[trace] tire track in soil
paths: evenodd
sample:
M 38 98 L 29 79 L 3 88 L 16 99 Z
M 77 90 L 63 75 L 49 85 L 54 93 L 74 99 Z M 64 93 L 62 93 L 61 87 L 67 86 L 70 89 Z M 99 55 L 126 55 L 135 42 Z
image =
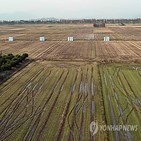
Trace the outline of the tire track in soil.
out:
M 13 104 L 15 101 L 17 101 L 22 98 L 20 96 L 22 96 L 23 93 L 25 92 L 29 84 L 31 84 L 34 79 L 36 79 L 36 77 L 38 77 L 38 75 L 40 75 L 40 74 L 44 69 L 41 69 L 38 73 L 33 76 L 33 77 L 26 83 L 25 86 L 23 86 L 23 88 L 20 90 L 20 92 L 18 92 L 17 97 L 11 101 L 8 105 L 3 109 L 3 111 L 0 112 L 1 115 L 6 110 L 8 112 L 8 109 L 7 108 L 9 108 L 11 106 L 11 104 Z M 2 106 L 7 100 L 10 99 L 11 97 L 10 97 L 4 101 L 0 106 Z M 1 125 L 1 122 L 0 122 L 0 125 Z M 6 115 L 6 113 L 5 114 Z M 7 110 L 6 109 L 7 109 Z
M 38 73 L 32 77 L 32 78 L 27 82 L 27 84 L 23 87 L 20 92 L 18 92 L 17 97 L 14 99 L 8 104 L 7 107 L 5 107 L 5 109 L 3 109 L 3 111 L 0 114 L 2 114 L 5 110 L 7 111 L 8 109 L 7 108 L 10 107 L 13 102 L 15 102 L 16 99 L 18 101 L 21 97 L 20 97 L 26 90 L 28 85 L 40 74 L 40 72 L 42 72 L 43 69 L 41 71 L 39 71 L 39 73 Z M 8 99 L 7 99 L 8 100 Z M 7 110 L 6 109 L 7 109 Z
M 78 75 L 78 71 L 77 71 L 74 81 L 73 85 L 70 91 L 70 94 L 68 95 L 67 102 L 64 109 L 62 116 L 61 122 L 60 123 L 60 127 L 59 127 L 57 136 L 56 141 L 61 141 L 61 137 L 62 137 L 63 130 L 65 123 L 65 122 L 68 117 L 69 116 L 67 116 L 70 105 L 74 91 L 75 91 L 75 86 Z
M 76 117 L 77 115 L 80 111 L 83 106 L 83 103 L 82 105 L 80 104 L 81 105 L 79 108 L 79 103 L 80 103 L 84 95 L 85 87 L 85 83 L 82 81 L 84 81 L 84 77 L 83 79 L 84 75 L 81 67 L 81 73 L 82 77 L 81 75 L 82 80 L 81 78 L 80 89 L 79 94 L 80 96 L 78 101 L 76 105 L 75 114 L 75 116 L 74 123 L 79 133 L 79 137 L 80 135 L 80 129 L 78 124 L 77 123 L 77 118 Z
M 16 100 L 16 101 L 18 101 L 19 104 L 21 103 L 20 101 L 23 101 L 25 99 L 25 97 L 27 97 L 27 95 L 24 95 L 23 97 L 19 97 L 19 99 Z M 27 85 L 27 87 L 24 88 L 23 90 L 21 90 L 22 91 L 22 95 L 24 92 L 27 92 L 28 87 L 31 82 L 29 82 L 29 84 Z M 37 86 L 37 84 L 34 86 L 34 89 L 35 89 L 35 86 Z M 33 80 L 35 78 L 35 75 L 34 78 L 31 79 Z M 36 75 L 36 78 L 38 74 Z M 15 102 L 15 105 L 16 105 L 16 102 Z M 29 92 L 28 92 L 29 95 Z M 21 95 L 21 92 L 20 95 Z M 20 101 L 19 100 L 20 99 Z M 15 100 L 15 99 L 14 99 Z M 14 104 L 13 104 L 14 105 Z M 15 111 L 15 110 L 14 110 Z
M 109 70 L 107 70 L 108 72 L 109 77 L 111 81 L 112 88 L 114 93 L 114 95 L 118 108 L 120 115 L 121 118 L 124 126 L 127 126 L 126 122 L 125 124 L 124 115 L 124 110 L 123 112 L 121 105 L 120 107 L 121 104 L 119 102 L 118 96 L 116 92 L 114 82 Z M 126 130 L 128 131 L 125 131 L 127 135 L 127 139 L 128 141 L 132 141 L 133 139 L 132 135 L 131 135 L 130 131 Z M 120 137 L 120 139 L 121 139 L 121 138 Z M 125 138 L 124 139 L 125 141 Z
M 27 102 L 24 109 L 20 111 L 23 111 L 25 108 L 27 111 L 27 108 L 30 104 L 31 102 L 32 106 L 31 104 L 32 108 L 32 112 L 31 113 L 35 112 L 33 111 L 34 107 L 34 103 L 35 105 L 34 101 L 34 97 L 39 93 L 40 93 L 41 88 L 44 84 L 46 80 L 47 82 L 47 80 L 51 73 L 51 71 L 50 71 L 46 78 L 43 80 L 43 82 L 42 81 L 42 79 L 38 80 L 41 82 L 43 83 L 41 84 L 40 86 L 36 87 L 37 90 L 35 90 L 35 87 L 36 86 L 37 86 L 38 83 L 35 84 L 35 86 L 32 86 L 34 87 L 30 89 L 32 90 L 28 92 L 27 90 L 27 95 L 24 95 L 26 96 L 22 99 L 25 100 L 27 97 Z M 32 97 L 31 96 L 31 100 L 29 100 L 29 97 L 28 99 L 30 92 Z M 18 118 L 19 115 L 20 117 L 21 112 L 16 118 L 15 118 L 14 123 L 16 120 L 17 117 Z
M 94 103 L 95 89 L 94 78 L 93 74 L 94 70 L 93 72 L 93 66 L 91 69 L 91 114 L 90 112 L 91 116 L 91 122 L 95 120 L 94 116 L 95 112 L 95 101 Z M 94 137 L 92 133 L 90 133 L 90 141 L 96 140 L 95 139 L 95 135 Z
M 70 141 L 73 140 L 74 141 L 75 140 L 74 133 L 74 126 L 76 121 L 77 111 L 78 106 L 80 101 L 82 97 L 81 91 L 82 79 L 82 67 L 81 69 L 81 77 L 78 91 L 78 94 L 77 98 L 76 103 L 69 113 L 67 119 L 67 120 L 69 127 L 70 131 L 68 140 Z M 69 119 L 72 114 L 73 114 L 72 127 L 70 123 L 71 122 L 70 119 Z
M 73 127 L 73 130 L 72 128 L 70 132 L 71 133 L 69 134 L 73 136 L 73 140 L 75 141 L 75 138 L 73 133 L 74 127 L 74 123 L 78 131 L 79 135 L 79 140 L 83 139 L 82 138 L 82 130 L 84 122 L 84 119 L 85 105 L 88 95 L 87 90 L 87 84 L 89 84 L 85 81 L 87 81 L 88 67 L 87 70 L 86 77 L 84 78 L 83 79 L 84 75 L 81 67 L 81 80 L 80 84 L 79 95 L 81 97 L 79 97 L 77 102 L 73 108 L 75 108 L 72 110 L 76 110 L 74 112 L 75 116 L 73 117 L 76 117 L 72 120 L 75 122 L 72 123 Z M 77 114 L 81 111 L 79 110 L 82 110 L 82 117 L 80 125 L 80 127 L 79 129 L 79 125 L 78 125 L 76 120 L 77 118 L 76 119 Z M 80 99 L 81 101 L 83 96 L 83 102 L 80 106 L 81 107 L 78 107 L 79 105 Z M 70 135 L 69 139 L 72 137 Z M 71 128 L 70 123 L 69 126 Z
M 129 100 L 130 103 L 127 103 L 130 104 L 131 107 L 134 107 L 134 109 L 136 109 L 136 111 L 141 114 L 141 112 L 135 107 L 135 103 L 133 103 L 135 97 L 133 97 L 131 93 L 129 93 L 124 86 L 124 82 L 122 81 L 122 78 L 120 76 L 118 76 L 121 83 L 122 85 L 122 86 L 120 85 L 122 87 L 123 91 L 120 90 L 119 87 L 116 85 L 116 87 L 119 89 L 122 94 L 126 96 L 127 100 Z M 126 93 L 126 95 L 124 93 Z M 123 91 L 125 91 L 123 92 Z M 137 105 L 136 106 L 137 106 Z
M 41 110 L 41 112 L 39 116 L 37 118 L 36 122 L 39 122 L 43 113 L 43 112 L 46 107 L 54 92 L 59 83 L 59 82 L 61 79 L 64 73 L 64 70 L 63 70 L 60 76 L 56 82 L 50 94 L 49 95 L 49 96 L 46 101 Z M 44 124 L 38 135 L 36 140 L 38 140 L 36 141 L 40 140 L 41 135 L 42 137 L 42 132 L 44 129 L 45 124 Z M 48 116 L 45 121 L 47 122 L 48 118 Z
M 27 74 L 29 74 L 27 73 L 31 70 L 30 69 L 26 70 L 23 69 L 22 71 L 18 72 L 18 74 L 16 74 L 16 77 L 15 79 L 15 77 L 11 79 L 13 80 L 10 79 L 10 81 L 6 82 L 6 85 L 5 83 L 1 89 L 2 91 L 2 88 L 4 92 L 0 94 L 0 96 L 6 93 L 11 86 L 12 86 L 11 81 L 12 83 L 16 83 L 20 80 L 19 79 L 18 76 L 22 77 Z M 15 80 L 17 77 L 18 80 L 15 81 Z M 34 63 L 33 68 L 35 65 Z M 14 81 L 16 82 L 13 82 Z M 7 86 L 7 87 L 6 88 L 6 86 Z M 0 104 L 0 106 L 1 106 L 1 105 Z
M 0 108 L 4 103 L 5 105 L 5 102 L 9 100 L 10 98 L 11 100 L 11 96 L 9 97 L 5 100 L 5 101 L 1 103 Z M 18 93 L 18 94 L 23 93 L 23 92 L 25 88 L 22 88 Z M 29 84 L 27 83 L 31 80 L 29 78 L 29 80 L 27 79 L 25 83 Z M 13 93 L 13 94 L 17 92 L 20 88 L 20 87 L 14 92 Z M 33 73 L 38 73 L 39 72 L 35 72 Z M 34 76 L 33 74 L 31 75 Z M 26 88 L 26 84 L 25 85 Z M 1 111 L 0 113 L 1 115 Z M 28 72 L 27 71 L 27 73 L 28 73 Z M 36 77 L 36 74 L 35 75 Z M 7 88 L 7 90 L 8 90 L 8 89 Z M 15 96 L 15 95 L 14 94 L 14 96 Z M 18 95 L 17 94 L 17 96 L 18 96 Z
M 122 78 L 120 77 L 119 72 L 120 72 L 122 71 L 118 70 L 117 75 L 115 79 L 117 79 L 118 76 L 120 81 L 119 83 L 118 81 L 118 83 L 123 90 L 120 90 L 120 88 L 116 85 L 116 81 L 115 83 L 113 79 L 113 81 L 116 87 L 118 88 L 123 95 L 125 95 L 125 96 L 129 101 L 130 103 L 127 102 L 127 106 L 126 107 L 123 111 L 122 113 L 124 113 L 128 106 L 129 103 L 131 107 L 133 107 L 130 113 L 129 113 L 127 118 L 125 119 L 128 119 L 129 116 L 134 109 L 137 111 L 134 111 L 138 114 L 139 111 L 137 110 L 134 104 L 136 103 L 133 103 L 134 99 L 133 101 L 134 97 L 133 96 L 129 94 L 129 91 L 128 93 L 124 86 L 124 82 L 122 82 Z M 129 134 L 131 133 L 127 133 L 130 135 L 126 136 L 131 139 L 129 140 L 132 140 L 132 135 Z M 124 123 L 127 123 L 127 120 L 125 121 L 124 119 Z M 121 114 L 121 112 L 119 116 L 120 118 Z M 123 94 L 126 93 L 127 95 Z M 115 74 L 116 73 L 112 74 L 115 75 Z M 125 137 L 124 134 L 123 137 Z M 122 86 L 121 85 L 122 83 Z
M 40 106 L 36 109 L 38 110 L 40 107 Z M 27 120 L 26 119 L 26 121 L 27 121 Z
M 49 119 L 54 108 L 57 100 L 59 96 L 60 95 L 63 88 L 62 88 L 68 76 L 69 72 L 70 71 L 68 71 L 59 89 L 59 91 L 51 107 L 46 119 L 45 118 L 45 122 L 41 130 L 40 129 L 39 141 L 40 139 L 41 138 L 45 128 L 45 126 L 47 126 L 48 119 Z M 23 140 L 23 141 L 32 140 L 35 132 L 38 126 L 40 120 L 37 120 L 39 121 L 35 123 L 31 129 L 27 134 L 27 135 Z
M 11 119 L 12 121 L 12 117 L 14 114 L 18 109 L 18 108 L 23 101 L 24 101 L 27 96 L 28 95 L 29 95 L 28 91 L 26 95 L 19 95 L 22 97 L 18 97 L 18 99 L 14 102 L 16 103 L 11 103 L 10 106 L 12 106 L 8 108 L 5 114 L 6 116 L 3 116 L 1 122 L 0 121 L 1 127 L 1 129 L 3 125 L 4 127 L 3 131 L 4 133 L 4 129 L 8 126 L 7 124 L 9 123 L 10 124 Z M 11 109 L 11 112 L 10 110 L 7 116 L 6 113 L 8 112 L 8 109 Z M 26 92 L 26 87 L 24 91 L 23 92 L 23 93 Z M 35 79 L 38 75 L 38 74 L 34 77 Z M 21 112 L 20 114 L 17 116 L 20 116 Z
M 14 128 L 16 129 L 10 130 L 14 127 L 10 127 L 12 128 L 8 130 L 12 131 L 9 133 L 6 132 L 5 136 L 1 136 L 1 138 L 0 136 L 1 140 L 5 140 L 6 139 L 19 128 L 26 122 L 30 119 L 31 119 L 35 116 L 39 114 L 36 110 L 34 114 L 35 115 L 29 115 L 29 117 L 23 121 L 21 122 L 19 123 L 21 124 L 16 125 L 18 126 Z M 37 108 L 37 110 L 38 110 L 38 109 Z
M 104 71 L 103 65 L 102 64 L 102 69 L 104 77 L 106 89 L 108 97 L 108 102 L 110 107 L 112 122 L 113 122 L 113 126 L 117 127 L 116 126 L 116 120 L 114 112 L 113 107 L 111 100 L 111 99 L 108 88 L 108 83 L 106 75 Z M 117 131 L 114 132 L 115 136 L 114 139 L 115 137 L 115 141 L 119 141 L 119 135 Z
M 85 75 L 84 82 L 84 90 L 83 97 L 84 95 L 83 99 L 83 102 L 80 108 L 82 108 L 82 117 L 80 126 L 79 131 L 79 140 L 82 141 L 83 139 L 83 134 L 82 130 L 84 126 L 84 114 L 86 111 L 86 103 L 88 96 L 88 69 L 87 67 L 86 77 Z
M 35 93 L 35 95 L 34 96 L 39 93 L 40 93 L 40 91 L 44 84 L 50 76 L 51 73 L 51 69 L 49 73 L 43 81 L 43 82 L 38 88 L 36 92 L 34 91 Z M 35 118 L 35 117 L 34 115 L 31 119 L 31 121 L 28 125 L 28 128 L 27 128 L 29 131 L 30 125 Z M 35 113 L 39 108 L 40 110 L 41 105 L 40 105 L 36 108 Z M 33 91 L 35 89 L 36 83 L 35 85 L 32 89 Z M 33 110 L 32 108 L 32 112 L 33 114 Z M 34 98 L 33 96 L 32 98 Z M 32 104 L 31 106 L 33 106 Z M 27 99 L 27 101 L 28 101 L 28 100 Z M 27 105 L 26 104 L 26 106 L 27 106 Z M 26 110 L 27 110 L 27 109 L 26 108 Z M 40 111 L 40 113 L 41 113 L 41 112 Z M 36 113 L 36 115 L 37 115 L 37 114 Z M 27 134 L 27 131 L 26 132 Z
M 138 120 L 140 120 L 140 117 L 139 112 L 141 115 L 141 112 L 135 107 L 135 103 L 132 102 L 136 99 L 138 99 L 140 102 L 140 100 L 134 92 L 134 91 L 131 86 L 126 77 L 124 73 L 122 71 L 122 74 L 128 85 L 131 91 L 134 96 L 134 99 L 133 100 L 129 99 L 130 102 L 132 106 L 135 110 L 136 115 L 137 113 Z M 136 104 L 136 106 L 137 106 L 137 105 Z

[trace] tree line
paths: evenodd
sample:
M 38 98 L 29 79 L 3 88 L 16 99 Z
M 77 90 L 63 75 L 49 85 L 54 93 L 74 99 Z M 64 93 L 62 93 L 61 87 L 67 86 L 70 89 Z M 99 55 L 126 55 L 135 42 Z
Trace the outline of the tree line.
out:
M 2 71 L 11 70 L 13 66 L 14 67 L 15 67 L 24 61 L 28 56 L 28 55 L 29 54 L 25 53 L 21 55 L 17 54 L 17 55 L 10 54 L 4 55 L 0 54 L 0 71 Z
M 45 19 L 41 20 L 43 19 L 28 20 L 24 20 L 12 21 L 0 21 L 0 25 L 6 25 L 4 24 L 8 25 L 21 24 L 74 24 L 85 23 L 83 24 L 88 23 L 92 23 L 90 24 L 97 23 L 103 23 L 110 24 L 125 23 L 133 23 L 133 24 L 137 23 L 141 23 L 141 18 L 129 19 L 71 19 L 73 20 L 69 19 L 56 19 L 52 18 L 54 19 L 48 19 L 50 20 Z

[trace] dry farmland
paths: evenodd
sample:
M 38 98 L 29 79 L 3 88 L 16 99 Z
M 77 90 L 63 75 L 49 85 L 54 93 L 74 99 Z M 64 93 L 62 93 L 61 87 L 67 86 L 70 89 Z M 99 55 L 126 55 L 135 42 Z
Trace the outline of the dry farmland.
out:
M 64 25 L 55 24 L 51 25 L 22 25 L 0 26 L 0 52 L 3 54 L 11 53 L 16 54 L 28 53 L 31 60 L 31 63 L 15 74 L 6 81 L 0 85 L 0 140 L 5 141 L 97 141 L 138 141 L 141 137 L 140 131 L 141 131 L 141 61 L 141 25 L 135 25 L 120 26 L 116 25 L 109 25 L 105 28 L 93 28 L 93 26 L 88 24 L 84 25 Z M 109 131 L 99 130 L 94 136 L 90 131 L 90 123 L 93 121 L 97 121 L 99 126 L 106 125 L 121 125 L 126 127 L 129 125 L 137 125 L 136 131 L 127 130 L 113 131 Z M 67 42 L 67 36 L 74 36 L 74 42 Z M 14 37 L 14 42 L 8 42 L 7 39 L 10 35 Z M 106 35 L 110 37 L 110 42 L 104 42 L 103 39 Z M 39 39 L 42 35 L 46 38 L 46 42 L 39 42 Z

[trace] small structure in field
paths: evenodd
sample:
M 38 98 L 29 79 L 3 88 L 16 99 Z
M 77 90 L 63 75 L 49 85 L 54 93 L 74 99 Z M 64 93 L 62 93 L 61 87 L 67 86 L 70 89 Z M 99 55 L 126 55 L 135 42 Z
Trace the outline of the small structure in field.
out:
M 14 38 L 13 37 L 9 37 L 8 40 L 9 42 L 13 42 L 14 40 Z
M 122 26 L 127 26 L 125 24 L 121 22 L 119 25 Z
M 110 41 L 110 37 L 106 36 L 108 37 L 104 37 L 104 42 L 109 42 Z
M 72 37 L 68 37 L 68 41 L 74 41 L 74 38 Z
M 41 37 L 39 38 L 40 42 L 45 42 L 45 37 Z
M 98 28 L 102 27 L 105 27 L 105 23 L 95 23 L 94 22 L 93 27 L 100 27 Z

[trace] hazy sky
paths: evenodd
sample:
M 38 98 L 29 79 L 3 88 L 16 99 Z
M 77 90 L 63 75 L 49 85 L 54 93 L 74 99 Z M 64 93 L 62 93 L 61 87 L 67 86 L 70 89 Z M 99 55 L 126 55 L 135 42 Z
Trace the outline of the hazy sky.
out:
M 53 17 L 58 18 L 68 18 L 66 19 L 73 18 L 134 18 L 141 17 L 141 0 L 0 0 L 0 20 L 7 19 L 5 20 L 20 19 L 28 19 Z

